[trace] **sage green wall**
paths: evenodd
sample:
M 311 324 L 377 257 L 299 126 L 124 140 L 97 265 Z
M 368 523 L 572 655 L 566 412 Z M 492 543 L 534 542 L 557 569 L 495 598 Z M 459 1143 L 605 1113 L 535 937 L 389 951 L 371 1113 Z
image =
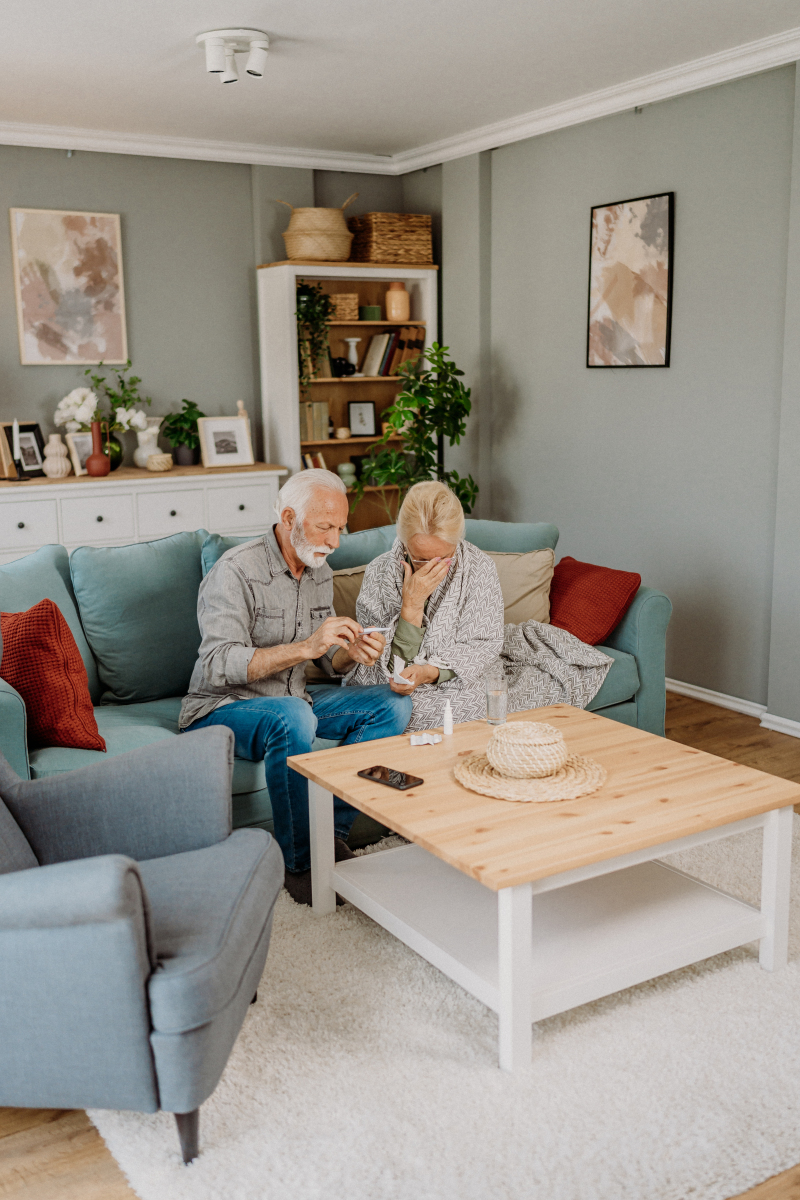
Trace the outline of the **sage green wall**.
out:
M 121 217 L 129 354 L 158 415 L 178 407 L 181 397 L 190 397 L 209 415 L 235 411 L 236 399 L 245 399 L 257 435 L 260 428 L 260 414 L 254 294 L 254 237 L 250 166 L 147 157 L 76 152 L 69 159 L 65 151 L 0 146 L 0 208 L 29 207 L 118 212 Z M 53 430 L 51 417 L 58 400 L 70 390 L 85 383 L 81 366 L 20 366 L 8 225 L 0 237 L 0 417 L 38 419 L 45 433 Z
M 560 553 L 633 571 L 669 595 L 675 606 L 668 647 L 669 676 L 763 704 L 767 693 L 795 73 L 791 66 L 732 83 L 498 149 L 491 154 L 491 180 L 492 516 L 499 519 L 554 521 L 561 530 Z M 670 369 L 586 369 L 585 356 L 590 207 L 594 205 L 669 190 L 676 192 L 674 305 Z M 444 339 L 455 345 L 462 298 L 453 282 L 466 247 L 476 276 L 477 223 L 486 218 L 487 203 L 448 202 L 448 163 L 444 191 Z M 482 295 L 474 302 L 470 329 L 478 328 Z M 477 197 L 477 166 L 470 185 Z

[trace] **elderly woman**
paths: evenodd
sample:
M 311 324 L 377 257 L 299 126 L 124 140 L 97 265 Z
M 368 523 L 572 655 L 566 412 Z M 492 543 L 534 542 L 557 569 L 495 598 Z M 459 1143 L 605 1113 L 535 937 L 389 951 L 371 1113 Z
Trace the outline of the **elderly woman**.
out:
M 393 691 L 411 696 L 413 709 L 408 729 L 424 729 L 441 725 L 446 700 L 450 700 L 455 723 L 485 717 L 485 670 L 497 660 L 503 643 L 504 623 L 503 600 L 495 565 L 487 555 L 464 540 L 465 520 L 460 501 L 442 482 L 418 483 L 409 490 L 398 515 L 396 539 L 391 549 L 367 565 L 357 605 L 357 617 L 362 626 L 386 629 L 386 645 L 380 658 L 373 665 L 358 665 L 350 680 L 358 685 L 391 683 Z M 400 672 L 409 685 L 392 682 L 392 666 L 396 655 L 409 664 Z

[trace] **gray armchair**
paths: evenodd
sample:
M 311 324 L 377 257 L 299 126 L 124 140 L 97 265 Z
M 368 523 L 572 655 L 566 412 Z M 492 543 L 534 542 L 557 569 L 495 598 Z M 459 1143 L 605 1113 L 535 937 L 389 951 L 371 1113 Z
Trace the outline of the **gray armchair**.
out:
M 95 765 L 35 781 L 22 781 L 0 754 L 0 1105 L 28 1107 L 91 1107 L 174 1112 L 186 1163 L 198 1155 L 198 1108 L 216 1087 L 257 987 L 267 956 L 275 902 L 283 881 L 283 860 L 276 842 L 261 829 L 231 830 L 232 733 L 224 727 L 212 727 L 127 753 Z

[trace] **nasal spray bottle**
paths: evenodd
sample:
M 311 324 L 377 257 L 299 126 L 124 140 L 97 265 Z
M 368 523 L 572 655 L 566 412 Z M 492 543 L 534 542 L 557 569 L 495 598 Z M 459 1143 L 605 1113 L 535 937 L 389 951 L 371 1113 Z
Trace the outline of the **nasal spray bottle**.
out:
M 452 736 L 454 731 L 453 721 L 453 717 L 450 700 L 447 698 L 445 706 L 443 720 L 443 734 L 446 736 Z

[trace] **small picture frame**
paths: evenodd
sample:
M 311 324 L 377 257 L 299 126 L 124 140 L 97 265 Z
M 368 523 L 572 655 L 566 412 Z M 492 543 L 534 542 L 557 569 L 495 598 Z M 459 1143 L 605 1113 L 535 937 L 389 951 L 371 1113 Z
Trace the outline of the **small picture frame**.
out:
M 39 425 L 35 422 L 19 422 L 20 453 L 23 467 L 27 475 L 33 477 L 44 477 L 44 439 Z M 2 422 L 4 441 L 2 460 L 7 477 L 16 478 L 17 473 L 13 461 L 13 422 Z
M 207 468 L 252 465 L 254 461 L 248 418 L 239 416 L 231 417 L 200 417 L 197 422 L 200 445 L 202 465 Z
M 87 475 L 86 461 L 92 452 L 92 436 L 91 432 L 66 433 L 65 438 L 74 470 L 76 476 Z
M 376 409 L 374 401 L 349 401 L 348 406 L 348 423 L 353 437 L 376 436 Z

